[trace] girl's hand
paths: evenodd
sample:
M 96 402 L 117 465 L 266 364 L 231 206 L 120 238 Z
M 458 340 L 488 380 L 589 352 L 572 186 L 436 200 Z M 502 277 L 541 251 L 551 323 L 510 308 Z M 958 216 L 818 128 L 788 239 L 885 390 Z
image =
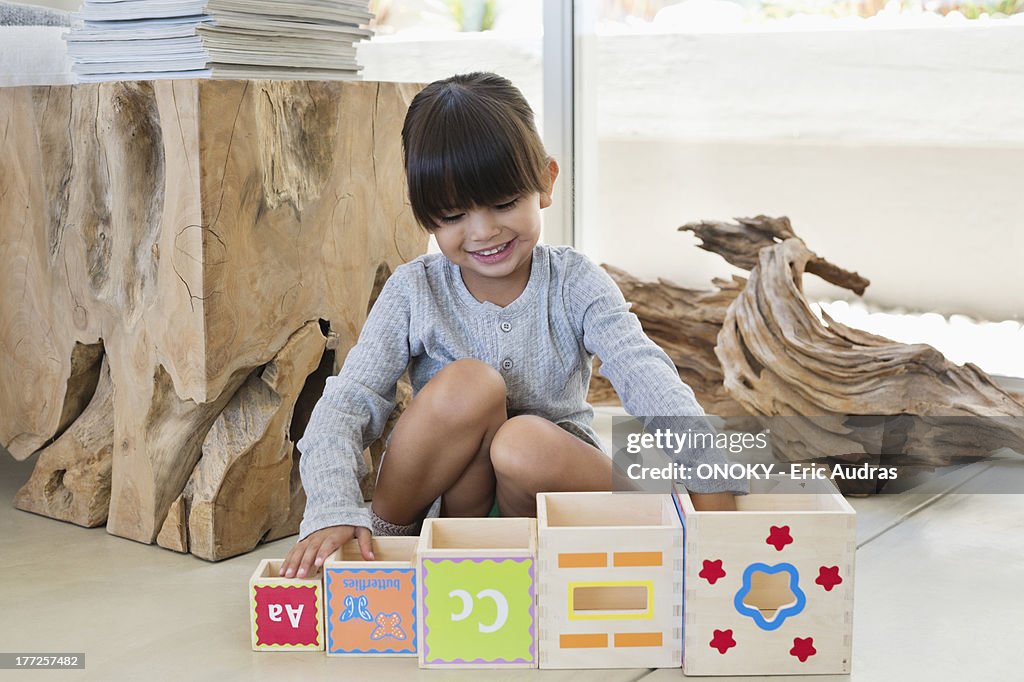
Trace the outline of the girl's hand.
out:
M 374 561 L 371 545 L 371 532 L 368 528 L 340 525 L 321 529 L 310 534 L 294 546 L 282 563 L 280 576 L 290 578 L 294 577 L 303 578 L 312 572 L 313 567 L 319 568 L 331 554 L 353 538 L 357 538 L 363 560 Z

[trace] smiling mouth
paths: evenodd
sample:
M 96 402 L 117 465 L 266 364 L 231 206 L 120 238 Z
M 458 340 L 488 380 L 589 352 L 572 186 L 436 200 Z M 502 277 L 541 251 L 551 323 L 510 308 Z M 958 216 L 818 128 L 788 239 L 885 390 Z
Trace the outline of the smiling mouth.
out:
M 468 252 L 474 255 L 483 256 L 491 256 L 505 251 L 515 241 L 514 239 L 499 246 L 490 249 Z

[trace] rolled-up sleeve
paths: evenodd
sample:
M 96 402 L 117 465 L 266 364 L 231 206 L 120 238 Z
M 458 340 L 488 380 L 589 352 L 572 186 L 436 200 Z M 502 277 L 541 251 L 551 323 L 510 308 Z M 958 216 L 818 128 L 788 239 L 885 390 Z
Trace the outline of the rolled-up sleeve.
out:
M 306 496 L 305 512 L 300 527 L 300 539 L 324 527 L 343 525 L 370 527 L 369 511 L 363 503 L 359 481 L 368 472 L 362 451 L 380 435 L 395 405 L 396 384 L 409 362 L 410 296 L 400 266 L 385 284 L 371 310 L 354 347 L 350 350 L 338 375 L 327 379 L 322 397 L 317 401 L 303 435 L 297 444 L 300 453 L 300 473 Z
M 630 415 L 643 421 L 646 430 L 669 429 L 679 432 L 699 424 L 702 430 L 714 432 L 691 388 L 680 379 L 675 365 L 664 351 L 648 338 L 616 284 L 606 272 L 584 256 L 578 255 L 572 271 L 566 278 L 566 295 L 573 318 L 587 351 L 599 357 L 601 361 L 600 371 L 612 384 Z M 666 451 L 671 459 L 691 469 L 702 463 L 727 464 L 729 458 L 717 447 L 683 449 L 678 453 Z M 697 493 L 726 492 L 744 493 L 748 490 L 744 482 L 732 480 L 703 479 L 688 481 L 686 488 Z

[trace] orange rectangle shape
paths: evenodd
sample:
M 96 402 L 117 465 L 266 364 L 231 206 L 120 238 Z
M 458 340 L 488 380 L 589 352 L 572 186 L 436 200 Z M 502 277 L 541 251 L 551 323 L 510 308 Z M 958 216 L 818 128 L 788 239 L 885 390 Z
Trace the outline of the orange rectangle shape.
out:
M 558 568 L 576 568 L 603 567 L 607 566 L 607 553 L 558 553 Z
M 614 643 L 615 647 L 658 647 L 662 646 L 662 632 L 653 632 L 651 633 L 615 633 L 614 638 Z
M 560 635 L 560 648 L 604 648 L 608 646 L 607 634 L 602 633 L 596 634 L 564 634 Z
M 614 566 L 619 567 L 661 566 L 663 562 L 662 552 L 614 552 Z

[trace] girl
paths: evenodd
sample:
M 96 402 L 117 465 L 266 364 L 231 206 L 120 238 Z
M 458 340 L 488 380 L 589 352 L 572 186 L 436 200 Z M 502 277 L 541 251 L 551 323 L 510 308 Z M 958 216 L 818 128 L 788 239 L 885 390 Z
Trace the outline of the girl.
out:
M 603 369 L 632 415 L 704 415 L 667 355 L 646 337 L 615 284 L 606 273 L 572 248 L 538 245 L 542 209 L 549 206 L 559 166 L 543 149 L 527 101 L 508 80 L 490 73 L 472 73 L 432 83 L 412 100 L 402 133 L 409 198 L 416 220 L 435 236 L 441 254 L 425 255 L 397 268 L 383 288 L 339 374 L 329 378 L 300 442 L 300 472 L 308 500 L 298 542 L 282 564 L 281 575 L 302 577 L 343 544 L 356 536 L 365 559 L 371 559 L 370 528 L 376 534 L 415 534 L 425 515 L 484 516 L 496 505 L 505 516 L 534 516 L 536 492 L 610 490 L 611 466 L 591 426 L 593 411 L 585 401 L 594 354 L 601 358 Z M 366 473 L 362 450 L 379 435 L 395 404 L 396 381 L 408 368 L 415 396 L 394 427 L 379 473 L 371 510 L 363 508 L 358 481 Z M 701 509 L 734 508 L 726 485 L 706 482 L 704 494 L 693 500 Z

